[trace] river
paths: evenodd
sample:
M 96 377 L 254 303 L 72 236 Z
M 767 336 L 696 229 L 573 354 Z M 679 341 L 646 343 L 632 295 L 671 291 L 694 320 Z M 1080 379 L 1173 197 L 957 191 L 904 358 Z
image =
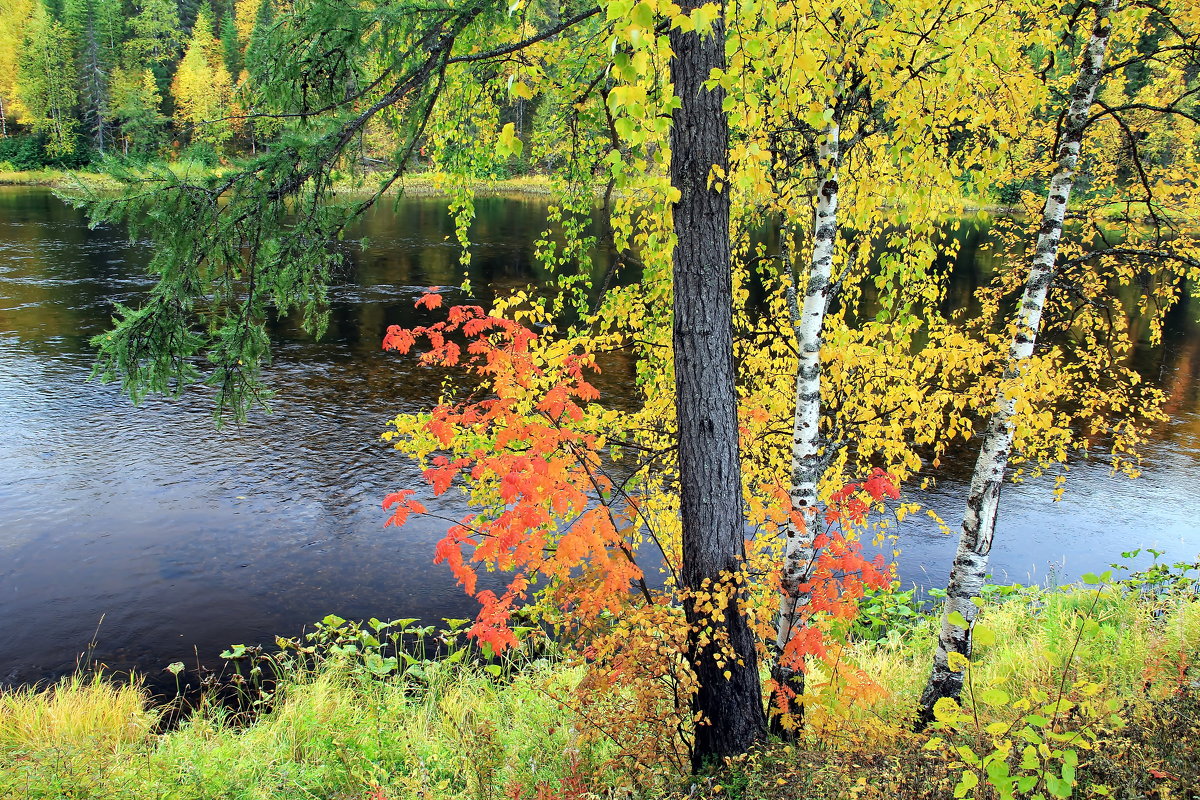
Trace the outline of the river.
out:
M 396 412 L 427 407 L 437 396 L 439 377 L 379 349 L 385 326 L 413 320 L 413 301 L 428 286 L 460 283 L 457 247 L 443 201 L 415 197 L 374 209 L 355 232 L 370 243 L 354 254 L 333 292 L 329 333 L 317 342 L 286 322 L 274 326 L 276 353 L 267 378 L 277 393 L 272 415 L 257 413 L 244 425 L 214 429 L 209 404 L 199 394 L 172 401 L 151 398 L 135 409 L 114 386 L 88 381 L 92 360 L 87 340 L 107 326 L 114 301 L 134 302 L 149 285 L 141 270 L 148 253 L 117 230 L 88 230 L 82 215 L 42 188 L 0 187 L 0 683 L 22 683 L 61 676 L 94 641 L 93 658 L 113 668 L 157 676 L 170 661 L 212 664 L 229 643 L 271 642 L 276 634 L 293 635 L 330 612 L 349 618 L 463 617 L 474 609 L 444 568 L 430 563 L 440 530 L 435 520 L 416 519 L 402 529 L 384 528 L 380 499 L 391 490 L 420 484 L 416 471 L 378 437 Z M 1195 559 L 1200 544 L 1200 332 L 1194 306 L 1173 315 L 1165 345 L 1138 354 L 1145 373 L 1167 390 L 1170 422 L 1154 432 L 1140 479 L 1113 477 L 1101 458 L 1074 463 L 1065 499 L 1055 504 L 1047 481 L 1005 488 L 993 560 L 998 581 L 1063 581 L 1106 568 L 1124 549 L 1155 547 L 1178 559 Z M 473 231 L 472 283 L 500 290 L 534 280 L 533 247 L 546 219 L 542 200 L 484 198 Z M 917 516 L 901 526 L 901 578 L 927 587 L 943 586 L 955 542 Z M 968 463 L 947 467 L 934 489 L 916 496 L 953 523 L 961 517 Z M 979 277 L 968 269 L 980 236 L 968 234 L 962 290 Z M 450 515 L 457 511 L 451 493 L 428 504 Z

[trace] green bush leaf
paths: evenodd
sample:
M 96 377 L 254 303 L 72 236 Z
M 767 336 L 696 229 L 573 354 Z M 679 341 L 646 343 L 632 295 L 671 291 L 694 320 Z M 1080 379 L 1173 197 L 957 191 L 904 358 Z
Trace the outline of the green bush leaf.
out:
M 954 798 L 961 798 L 965 797 L 967 793 L 977 785 L 979 781 L 978 776 L 975 772 L 968 770 L 963 773 L 962 777 L 954 790 Z

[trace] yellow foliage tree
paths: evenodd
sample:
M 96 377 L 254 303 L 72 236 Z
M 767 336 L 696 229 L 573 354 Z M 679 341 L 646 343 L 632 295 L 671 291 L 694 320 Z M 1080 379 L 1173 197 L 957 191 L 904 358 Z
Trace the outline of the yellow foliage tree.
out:
M 21 46 L 24 36 L 24 29 L 32 14 L 35 0 L 9 0 L 0 5 L 0 136 L 9 135 L 8 126 L 11 121 L 19 118 L 24 113 L 17 91 L 16 78 Z
M 204 6 L 197 17 L 192 34 L 171 85 L 171 92 L 175 102 L 175 120 L 180 130 L 188 133 L 193 141 L 206 143 L 216 148 L 222 147 L 234 135 L 234 122 L 230 119 L 234 113 L 232 80 L 224 64 L 220 43 L 214 34 L 212 20 L 208 9 Z

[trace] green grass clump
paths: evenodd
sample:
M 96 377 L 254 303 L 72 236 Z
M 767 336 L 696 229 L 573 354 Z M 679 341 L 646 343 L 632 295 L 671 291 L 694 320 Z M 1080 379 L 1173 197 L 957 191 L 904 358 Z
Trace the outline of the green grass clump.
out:
M 971 677 L 974 684 L 1022 694 L 1035 687 L 1047 691 L 1057 691 L 1066 669 L 1070 681 L 1085 680 L 1103 684 L 1113 696 L 1132 697 L 1180 678 L 1179 665 L 1196 656 L 1200 641 L 1200 603 L 1193 594 L 1175 593 L 1150 600 L 1127 588 L 1117 585 L 1098 588 L 1068 587 L 1050 590 L 1030 588 L 998 601 L 985 604 L 977 622 L 993 631 L 995 642 L 975 649 Z M 883 708 L 894 714 L 919 694 L 929 673 L 932 642 L 939 620 L 926 615 L 903 635 L 850 645 L 850 660 L 881 686 L 886 697 Z
M 71 678 L 48 691 L 22 690 L 0 701 L 0 798 L 146 798 L 256 800 L 331 798 L 503 798 L 519 792 L 531 797 L 538 786 L 556 787 L 586 771 L 591 782 L 607 757 L 605 748 L 580 736 L 556 696 L 568 694 L 580 675 L 573 669 L 545 661 L 532 663 L 511 681 L 503 681 L 471 665 L 432 665 L 423 684 L 382 679 L 363 672 L 346 660 L 332 659 L 310 674 L 293 676 L 280 685 L 273 708 L 250 723 L 222 706 L 203 704 L 174 731 L 156 733 L 145 695 L 130 685 L 114 687 L 99 678 Z
M 587 667 L 543 656 L 545 641 L 499 661 L 474 660 L 454 645 L 439 658 L 416 657 L 433 628 L 413 628 L 410 620 L 362 625 L 328 616 L 306 640 L 290 642 L 275 656 L 238 645 L 229 652 L 243 691 L 256 664 L 279 676 L 262 705 L 233 711 L 210 694 L 181 722 L 170 707 L 154 708 L 136 685 L 77 675 L 50 687 L 0 693 L 0 799 L 220 800 L 582 800 L 586 798 L 662 798 L 683 782 L 683 797 L 737 797 L 745 800 L 951 798 L 964 770 L 953 749 L 963 744 L 988 751 L 995 743 L 985 726 L 998 721 L 1023 725 L 1020 698 L 1074 698 L 1080 705 L 1049 726 L 1081 752 L 1074 797 L 1100 796 L 1102 785 L 1120 797 L 1191 797 L 1200 791 L 1200 763 L 1193 757 L 1200 734 L 1200 602 L 1190 589 L 1151 594 L 1121 584 L 1096 588 L 1024 589 L 988 599 L 978 621 L 995 635 L 974 653 L 964 703 L 975 720 L 962 728 L 937 730 L 941 746 L 912 731 L 915 703 L 929 669 L 936 614 L 909 613 L 878 635 L 844 642 L 835 672 L 813 665 L 806 729 L 795 742 L 769 742 L 710 777 L 629 775 L 619 767 L 622 743 L 608 740 L 571 708 Z M 997 690 L 1013 701 L 972 703 L 972 694 Z M 982 782 L 967 795 L 988 800 L 996 793 Z M 455 641 L 456 631 L 443 631 L 437 642 Z M 1086 703 L 1103 710 L 1098 717 L 1083 713 Z
M 119 187 L 119 183 L 103 173 L 49 168 L 27 171 L 4 169 L 4 164 L 0 163 L 0 185 L 47 186 L 57 188 L 75 188 L 82 184 L 94 189 L 114 189 Z
M 147 709 L 144 695 L 132 684 L 113 684 L 96 675 L 89 677 L 73 675 L 46 689 L 24 688 L 0 695 L 0 753 L 13 754 L 37 750 L 93 750 L 114 754 L 120 753 L 125 746 L 142 739 L 153 729 L 157 718 L 155 713 Z

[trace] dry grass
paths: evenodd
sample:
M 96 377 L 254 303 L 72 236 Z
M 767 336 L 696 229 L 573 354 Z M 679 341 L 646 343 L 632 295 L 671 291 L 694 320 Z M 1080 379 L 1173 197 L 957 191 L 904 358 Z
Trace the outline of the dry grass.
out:
M 154 726 L 158 716 L 146 707 L 146 697 L 134 684 L 113 684 L 99 675 L 88 677 L 73 675 L 48 688 L 26 688 L 0 694 L 0 753 L 28 752 L 34 750 L 90 750 L 116 754 L 122 746 L 144 739 Z

